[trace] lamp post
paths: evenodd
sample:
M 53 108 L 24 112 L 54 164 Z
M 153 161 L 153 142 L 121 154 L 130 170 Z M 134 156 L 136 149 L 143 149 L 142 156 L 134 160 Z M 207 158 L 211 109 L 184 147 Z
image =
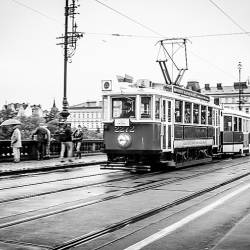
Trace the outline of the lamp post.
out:
M 242 110 L 241 103 L 242 105 L 242 89 L 241 78 L 241 74 L 242 64 L 240 61 L 238 64 L 239 78 L 239 110 Z
M 68 106 L 67 95 L 67 70 L 68 52 L 68 14 L 68 0 L 66 0 L 65 9 L 65 26 L 64 43 L 64 77 L 63 94 L 62 111 L 60 114 L 64 122 L 65 121 L 66 121 L 68 116 L 69 116 Z
M 60 37 L 57 38 L 59 39 L 63 39 L 63 41 L 62 42 L 57 44 L 63 46 L 64 50 L 64 78 L 63 93 L 62 112 L 59 113 L 61 117 L 64 122 L 66 121 L 68 116 L 69 116 L 67 96 L 67 65 L 69 60 L 74 54 L 76 47 L 76 41 L 84 35 L 80 32 L 77 32 L 76 29 L 77 29 L 77 25 L 75 21 L 75 15 L 80 13 L 76 13 L 76 9 L 80 6 L 75 3 L 79 0 L 71 0 L 71 2 L 69 5 L 69 0 L 65 0 L 65 28 L 64 35 Z M 68 20 L 69 16 L 72 20 L 73 21 L 70 23 L 71 29 L 70 33 L 68 30 Z

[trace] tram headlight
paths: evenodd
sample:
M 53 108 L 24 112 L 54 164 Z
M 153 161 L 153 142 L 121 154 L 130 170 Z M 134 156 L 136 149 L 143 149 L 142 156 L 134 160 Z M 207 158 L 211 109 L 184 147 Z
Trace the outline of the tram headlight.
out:
M 130 135 L 126 133 L 121 133 L 123 134 L 120 134 L 117 138 L 118 143 L 120 147 L 125 148 L 127 148 L 129 145 L 130 147 L 130 145 L 132 141 L 132 139 Z

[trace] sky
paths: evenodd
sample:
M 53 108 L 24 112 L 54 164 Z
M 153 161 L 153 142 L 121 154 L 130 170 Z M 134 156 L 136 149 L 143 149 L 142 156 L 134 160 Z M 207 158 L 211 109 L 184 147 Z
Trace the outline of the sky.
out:
M 206 82 L 213 86 L 219 83 L 226 85 L 231 85 L 239 79 L 238 62 L 242 62 L 241 80 L 246 81 L 250 75 L 250 8 L 250 0 L 78 0 L 80 5 L 77 10 L 76 20 L 79 32 L 84 32 L 83 36 L 77 43 L 77 47 L 71 63 L 68 64 L 67 97 L 70 106 L 93 100 L 101 100 L 101 80 L 112 80 L 116 84 L 116 75 L 122 75 L 127 74 L 133 76 L 135 80 L 140 79 L 149 79 L 154 82 L 165 82 L 159 66 L 156 61 L 159 50 L 157 43 L 160 39 L 177 37 L 188 38 L 187 51 L 188 68 L 181 83 L 185 86 L 187 81 L 194 80 L 200 82 L 201 88 Z M 54 99 L 58 108 L 62 109 L 63 87 L 63 49 L 56 44 L 61 41 L 55 38 L 64 34 L 64 0 L 0 0 L 0 30 L 1 34 L 0 47 L 0 70 L 1 74 L 0 93 L 0 107 L 7 103 L 16 102 L 23 102 L 31 104 L 41 104 L 43 109 L 51 109 Z M 112 36 L 112 34 L 120 34 L 120 36 Z

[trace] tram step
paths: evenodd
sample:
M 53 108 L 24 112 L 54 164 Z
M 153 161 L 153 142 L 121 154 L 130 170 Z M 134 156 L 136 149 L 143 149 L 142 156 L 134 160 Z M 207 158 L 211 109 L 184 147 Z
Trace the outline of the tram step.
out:
M 105 169 L 120 170 L 125 170 L 133 172 L 150 172 L 151 170 L 151 166 L 145 165 L 127 165 L 120 163 L 121 164 L 115 163 L 112 163 L 108 164 L 103 164 L 101 165 L 101 169 Z

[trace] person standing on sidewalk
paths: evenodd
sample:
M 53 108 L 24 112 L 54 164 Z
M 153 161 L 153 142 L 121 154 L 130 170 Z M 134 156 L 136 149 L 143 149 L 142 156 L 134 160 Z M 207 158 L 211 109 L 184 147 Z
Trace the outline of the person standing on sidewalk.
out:
M 78 157 L 80 160 L 81 156 L 81 152 L 80 150 L 82 142 L 83 136 L 83 132 L 81 126 L 82 125 L 78 125 L 78 127 L 73 133 L 73 139 L 74 145 L 76 149 L 76 158 Z
M 46 145 L 45 150 L 45 158 L 48 159 L 50 158 L 50 147 L 51 137 L 51 133 L 49 129 L 48 129 L 46 125 L 44 125 L 44 127 L 47 133 L 47 138 L 48 136 Z
M 65 123 L 61 123 L 60 126 L 58 133 L 59 140 L 61 143 L 60 161 L 63 162 L 64 162 L 64 158 L 65 150 L 67 150 L 67 157 L 69 157 L 69 161 L 71 162 L 73 161 L 70 157 L 74 156 L 73 155 L 73 150 L 72 133 L 70 124 Z
M 34 139 L 34 137 L 36 137 L 37 145 L 37 159 L 42 161 L 47 154 L 48 149 L 47 149 L 50 139 L 50 134 L 47 128 L 46 128 L 44 123 L 40 123 L 39 125 L 32 134 Z
M 14 162 L 16 163 L 20 162 L 20 150 L 22 146 L 21 138 L 20 125 L 14 125 L 13 127 L 13 131 L 11 137 L 11 146 L 13 150 Z

